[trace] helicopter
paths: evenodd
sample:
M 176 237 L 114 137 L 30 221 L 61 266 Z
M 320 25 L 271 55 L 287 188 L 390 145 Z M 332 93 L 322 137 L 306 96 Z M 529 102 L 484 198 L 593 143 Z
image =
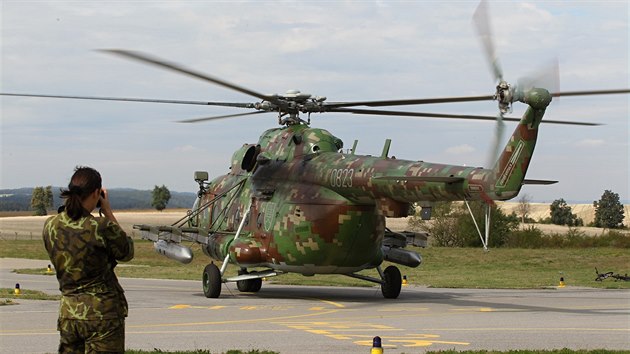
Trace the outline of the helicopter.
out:
M 157 252 L 182 263 L 190 263 L 193 258 L 193 251 L 181 242 L 199 243 L 204 254 L 222 263 L 220 267 L 213 262 L 206 266 L 202 275 L 203 294 L 209 298 L 219 298 L 223 283 L 235 282 L 241 292 L 259 292 L 262 286 L 262 279 L 287 273 L 296 273 L 308 276 L 319 274 L 340 274 L 379 284 L 384 298 L 397 298 L 401 292 L 402 276 L 397 266 L 380 267 L 384 260 L 403 266 L 418 267 L 423 259 L 417 252 L 407 249 L 406 235 L 387 230 L 385 217 L 407 217 L 411 203 L 419 203 L 422 218 L 430 218 L 433 203 L 440 201 L 482 201 L 489 205 L 495 201 L 515 198 L 524 184 L 549 184 L 555 181 L 526 179 L 526 174 L 536 145 L 540 123 L 587 125 L 593 124 L 542 119 L 553 97 L 629 93 L 630 90 L 551 92 L 533 83 L 524 82 L 513 85 L 504 80 L 487 24 L 486 3 L 482 1 L 476 15 L 479 33 L 496 83 L 496 90 L 492 95 L 479 96 L 343 102 L 328 102 L 326 97 L 290 90 L 282 94 L 269 95 L 139 52 L 115 49 L 104 52 L 185 75 L 254 97 L 256 102 L 200 102 L 99 97 L 19 94 L 2 93 L 3 96 L 20 96 L 170 103 L 186 103 L 247 109 L 249 112 L 185 120 L 181 122 L 192 123 L 264 114 L 277 114 L 279 126 L 263 132 L 257 142 L 243 144 L 232 156 L 228 173 L 210 180 L 207 172 L 196 171 L 193 178 L 199 187 L 195 203 L 184 218 L 172 225 L 134 225 L 146 239 L 153 241 Z M 397 159 L 389 155 L 389 140 L 385 145 L 380 156 L 357 155 L 356 143 L 345 153 L 343 141 L 326 130 L 311 127 L 311 115 L 326 113 L 495 120 L 500 133 L 505 121 L 515 121 L 517 125 L 504 148 L 497 151 L 495 162 L 489 167 L 462 166 Z M 497 117 L 394 111 L 378 108 L 383 107 L 495 100 L 499 103 Z M 528 108 L 521 118 L 506 117 L 515 102 L 525 104 Z M 239 268 L 238 276 L 226 277 L 226 269 L 230 264 Z M 378 278 L 359 274 L 363 269 L 377 269 Z

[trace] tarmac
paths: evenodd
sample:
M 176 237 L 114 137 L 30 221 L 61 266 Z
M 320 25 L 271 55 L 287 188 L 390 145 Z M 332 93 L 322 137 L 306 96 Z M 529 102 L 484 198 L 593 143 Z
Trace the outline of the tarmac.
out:
M 200 281 L 189 281 L 121 278 L 131 311 L 126 323 L 126 348 L 132 349 L 172 351 L 207 349 L 214 353 L 221 353 L 233 349 L 249 350 L 254 349 L 271 350 L 283 353 L 369 353 L 374 336 L 381 336 L 385 353 L 422 353 L 429 350 L 440 350 L 581 349 L 630 350 L 630 290 L 614 290 L 551 286 L 546 289 L 522 290 L 463 289 L 435 289 L 410 285 L 404 286 L 399 299 L 383 299 L 379 288 L 324 287 L 275 285 L 265 281 L 259 293 L 239 293 L 234 284 L 224 285 L 221 296 L 216 300 L 203 297 Z M 17 299 L 14 305 L 0 306 L 0 353 L 56 353 L 59 336 L 56 331 L 57 301 L 29 300 Z M 57 279 L 51 275 L 25 275 L 12 272 L 16 268 L 47 268 L 48 261 L 0 258 L 0 288 L 12 288 L 19 282 L 21 289 L 38 290 L 59 295 Z

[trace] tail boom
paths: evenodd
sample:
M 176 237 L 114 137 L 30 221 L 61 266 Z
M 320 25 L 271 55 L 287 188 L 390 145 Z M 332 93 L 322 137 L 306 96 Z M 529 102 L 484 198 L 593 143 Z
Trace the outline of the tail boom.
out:
M 494 189 L 494 193 L 496 197 L 491 199 L 506 200 L 515 197 L 519 192 L 524 182 L 526 173 L 534 151 L 538 135 L 538 130 L 546 109 L 551 101 L 551 96 L 547 90 L 541 89 L 533 89 L 524 93 L 519 99 L 529 106 L 493 168 L 493 173 L 495 177 Z

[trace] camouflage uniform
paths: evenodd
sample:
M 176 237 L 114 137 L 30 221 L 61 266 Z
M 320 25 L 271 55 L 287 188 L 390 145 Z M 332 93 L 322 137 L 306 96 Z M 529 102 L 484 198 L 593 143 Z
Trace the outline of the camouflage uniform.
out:
M 128 237 L 119 225 L 103 217 L 94 217 L 86 211 L 80 219 L 73 221 L 65 211 L 46 220 L 43 232 L 44 245 L 55 268 L 62 295 L 59 313 L 58 327 L 61 337 L 59 348 L 59 353 L 76 352 L 124 352 L 124 320 L 127 315 L 128 307 L 123 291 L 114 272 L 117 261 L 127 261 L 133 258 L 134 252 L 132 239 Z

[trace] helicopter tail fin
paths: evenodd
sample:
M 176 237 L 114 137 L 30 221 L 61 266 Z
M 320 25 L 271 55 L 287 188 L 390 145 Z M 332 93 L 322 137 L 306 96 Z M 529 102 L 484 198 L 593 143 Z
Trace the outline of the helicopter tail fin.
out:
M 493 168 L 495 179 L 494 190 L 498 200 L 504 200 L 510 199 L 516 196 L 519 192 L 525 180 L 525 176 L 537 141 L 538 129 L 541 122 L 547 106 L 551 101 L 551 96 L 547 90 L 535 88 L 523 93 L 521 100 L 529 106 L 496 162 Z

